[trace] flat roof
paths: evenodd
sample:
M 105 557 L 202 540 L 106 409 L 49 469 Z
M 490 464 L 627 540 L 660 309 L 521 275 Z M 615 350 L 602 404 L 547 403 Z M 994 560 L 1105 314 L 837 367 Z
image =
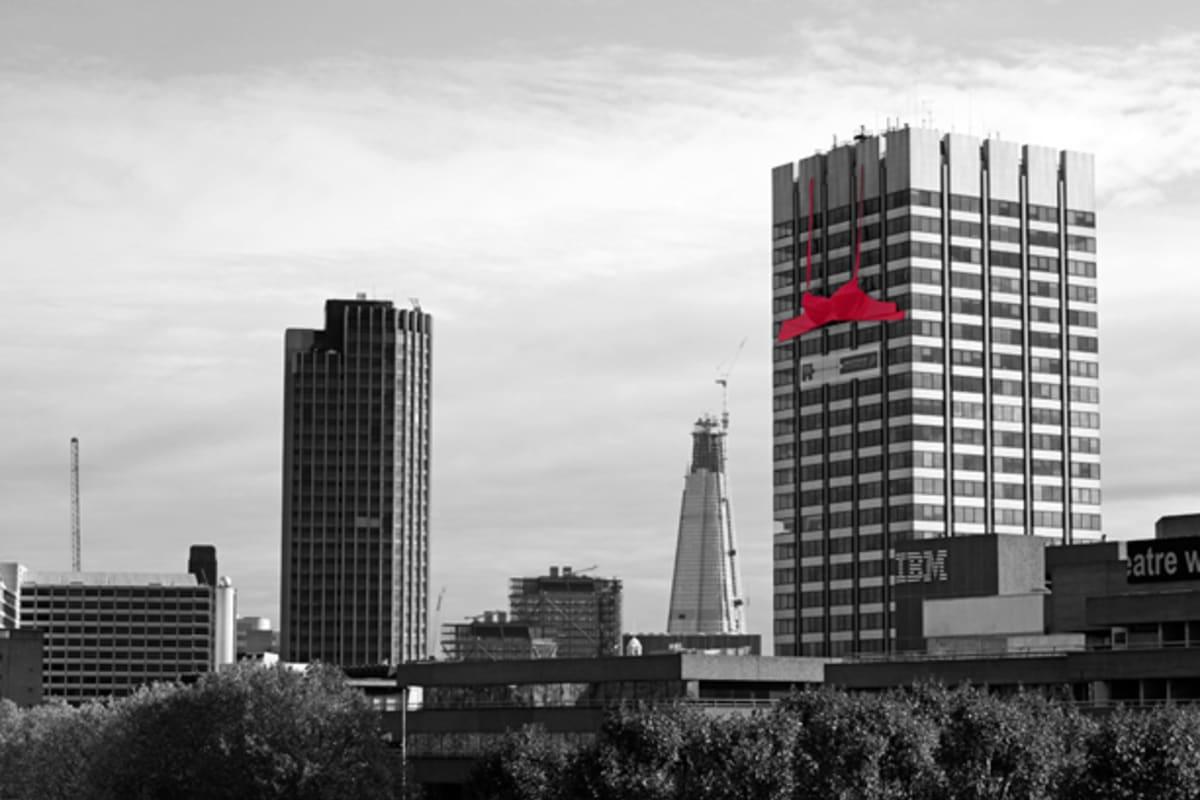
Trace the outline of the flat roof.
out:
M 839 659 L 763 656 L 712 655 L 689 653 L 671 653 L 640 656 L 618 656 L 598 658 L 564 658 L 453 662 L 443 661 L 416 662 L 399 665 L 396 669 L 396 681 L 402 685 L 439 686 L 626 681 L 639 680 L 687 680 L 782 683 L 823 683 L 825 665 Z
M 22 576 L 21 585 L 56 585 L 111 586 L 115 587 L 124 586 L 142 587 L 158 585 L 165 586 L 184 586 L 195 587 L 200 585 L 195 575 L 186 573 L 93 572 L 48 571 L 28 571 Z

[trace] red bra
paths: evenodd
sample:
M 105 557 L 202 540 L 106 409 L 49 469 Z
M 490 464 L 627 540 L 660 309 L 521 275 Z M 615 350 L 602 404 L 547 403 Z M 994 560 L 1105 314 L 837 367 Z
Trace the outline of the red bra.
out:
M 895 303 L 876 300 L 868 296 L 857 284 L 861 257 L 862 190 L 864 171 L 860 166 L 858 208 L 858 228 L 856 232 L 855 261 L 852 278 L 828 298 L 810 293 L 813 232 L 814 180 L 810 178 L 809 194 L 806 289 L 801 298 L 802 314 L 782 323 L 778 339 L 781 343 L 828 324 L 852 321 L 895 321 L 904 319 L 906 313 L 898 310 Z

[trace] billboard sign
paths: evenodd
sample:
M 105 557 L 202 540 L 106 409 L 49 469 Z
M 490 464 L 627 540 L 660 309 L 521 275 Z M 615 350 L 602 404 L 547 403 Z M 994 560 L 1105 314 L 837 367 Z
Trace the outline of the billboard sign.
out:
M 1126 543 L 1127 565 L 1127 582 L 1131 584 L 1141 584 L 1177 581 L 1200 580 L 1200 536 L 1130 541 Z

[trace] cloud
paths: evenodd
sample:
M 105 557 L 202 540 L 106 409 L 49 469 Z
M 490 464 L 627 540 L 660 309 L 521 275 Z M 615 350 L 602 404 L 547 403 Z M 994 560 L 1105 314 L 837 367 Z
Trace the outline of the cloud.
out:
M 1191 469 L 1180 454 L 1197 443 L 1184 404 L 1145 398 L 1181 396 L 1196 384 L 1172 338 L 1191 335 L 1186 302 L 1198 288 L 1176 243 L 1196 209 L 1195 197 L 1173 210 L 1165 201 L 1197 175 L 1196 38 L 1188 35 L 1122 48 L 1013 44 L 1004 54 L 926 50 L 911 36 L 863 37 L 859 29 L 812 25 L 797 50 L 725 57 L 602 46 L 565 56 L 484 54 L 470 59 L 340 57 L 222 73 L 151 75 L 135 71 L 9 66 L 0 78 L 0 101 L 11 120 L 0 148 L 0 257 L 14 302 L 0 321 L 0 351 L 10 408 L 0 425 L 10 458 L 0 470 L 0 521 L 8 556 L 48 569 L 66 558 L 65 441 L 81 435 L 85 456 L 85 562 L 149 570 L 182 563 L 190 542 L 217 543 L 223 570 L 240 577 L 243 613 L 277 614 L 282 331 L 320 325 L 322 300 L 363 290 L 404 302 L 413 295 L 435 314 L 434 587 L 447 586 L 443 620 L 505 605 L 506 578 L 569 562 L 628 579 L 627 614 L 649 631 L 665 613 L 682 480 L 694 417 L 719 405 L 714 367 L 750 338 L 731 382 L 731 478 L 754 629 L 769 632 L 771 523 L 768 170 L 877 120 L 907 116 L 922 103 L 937 109 L 935 123 L 978 132 L 999 127 L 1006 138 L 1096 152 L 1100 198 L 1106 517 L 1116 531 L 1138 531 L 1147 474 L 1178 496 Z M 1176 301 L 1170 325 L 1156 321 L 1166 277 Z

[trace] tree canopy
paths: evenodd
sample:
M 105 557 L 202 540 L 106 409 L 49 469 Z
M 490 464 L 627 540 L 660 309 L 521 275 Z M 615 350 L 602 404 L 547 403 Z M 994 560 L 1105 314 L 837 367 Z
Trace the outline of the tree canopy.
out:
M 380 736 L 379 718 L 363 694 L 348 686 L 339 670 L 317 665 L 302 673 L 247 664 L 231 670 L 206 675 L 191 686 L 157 684 L 120 700 L 74 707 L 51 703 L 22 711 L 0 703 L 0 797 L 114 800 L 214 798 L 265 800 L 269 798 L 392 798 L 399 763 Z

